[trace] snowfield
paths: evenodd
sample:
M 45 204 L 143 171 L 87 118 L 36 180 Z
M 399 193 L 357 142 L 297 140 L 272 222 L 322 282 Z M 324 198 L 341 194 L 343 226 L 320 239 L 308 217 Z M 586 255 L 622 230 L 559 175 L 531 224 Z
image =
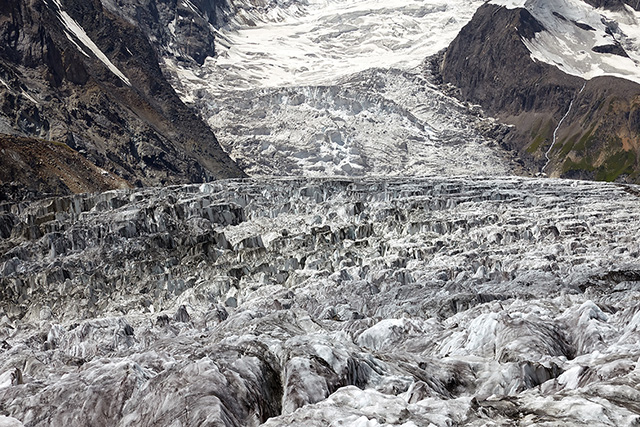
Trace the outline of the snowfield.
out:
M 482 120 L 454 99 L 443 94 L 425 80 L 423 63 L 427 57 L 445 49 L 483 1 L 344 1 L 310 0 L 303 2 L 277 3 L 265 10 L 235 1 L 236 12 L 227 26 L 218 32 L 220 44 L 216 58 L 208 58 L 202 67 L 190 66 L 169 57 L 164 59 L 164 67 L 173 77 L 172 83 L 184 101 L 194 106 L 211 126 L 224 149 L 252 176 L 428 176 L 448 174 L 501 175 L 510 173 L 514 166 L 495 142 L 484 137 L 482 130 L 496 125 L 490 120 Z
M 219 72 L 219 85 L 234 89 L 242 88 L 325 85 L 347 76 L 372 68 L 384 68 L 413 69 L 419 66 L 425 58 L 447 47 L 481 4 L 483 0 L 459 0 L 453 1 L 431 0 L 388 1 L 372 0 L 309 0 L 279 5 L 265 13 L 252 16 L 248 26 L 242 14 L 234 16 L 232 24 L 221 32 L 229 46 L 210 62 Z
M 622 10 L 613 12 L 602 8 L 595 8 L 580 0 L 492 0 L 490 3 L 510 8 L 525 8 L 546 28 L 531 40 L 522 40 L 530 51 L 532 59 L 556 66 L 565 73 L 581 77 L 587 80 L 599 76 L 614 76 L 640 82 L 640 13 L 625 5 Z M 600 52 L 603 46 L 621 46 L 627 54 L 625 56 Z

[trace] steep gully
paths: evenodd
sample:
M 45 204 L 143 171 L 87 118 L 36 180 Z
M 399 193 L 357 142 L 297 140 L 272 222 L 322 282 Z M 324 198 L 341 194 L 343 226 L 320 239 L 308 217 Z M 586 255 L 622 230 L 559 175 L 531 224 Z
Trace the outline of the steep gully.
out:
M 578 93 L 570 103 L 568 108 L 566 112 L 557 125 L 553 132 L 553 136 L 551 145 L 545 153 L 546 163 L 542 168 L 540 172 L 543 173 L 551 161 L 549 155 L 555 146 L 557 137 L 557 133 L 561 126 L 565 120 L 569 115 L 572 109 L 575 100 L 584 90 L 587 84 L 586 80 L 582 87 Z

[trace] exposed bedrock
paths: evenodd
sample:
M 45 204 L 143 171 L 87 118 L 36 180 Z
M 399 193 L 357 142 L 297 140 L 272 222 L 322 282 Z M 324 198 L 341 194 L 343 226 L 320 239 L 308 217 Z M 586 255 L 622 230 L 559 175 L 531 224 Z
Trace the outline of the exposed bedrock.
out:
M 159 65 L 159 57 L 147 32 L 154 2 L 124 2 L 72 0 L 31 2 L 7 0 L 0 9 L 0 144 L 3 151 L 1 180 L 3 184 L 2 199 L 20 200 L 23 192 L 61 195 L 127 187 L 203 182 L 221 178 L 246 176 L 221 148 L 210 128 L 189 108 L 185 106 L 163 75 Z M 138 11 L 140 23 L 125 19 L 112 12 L 119 7 L 126 18 L 126 11 Z M 212 54 L 213 39 L 202 40 L 203 54 Z M 186 31 L 187 22 L 181 21 L 176 29 L 180 35 Z M 160 1 L 164 18 L 169 6 Z
M 595 29 L 583 23 L 568 20 L 562 14 L 577 8 L 561 2 L 528 3 L 520 7 L 508 7 L 487 3 L 478 8 L 473 18 L 460 32 L 442 56 L 431 58 L 435 68 L 444 83 L 452 85 L 459 98 L 481 105 L 488 113 L 513 126 L 512 131 L 501 143 L 516 151 L 529 169 L 556 177 L 591 179 L 606 181 L 637 182 L 640 171 L 638 160 L 640 128 L 637 121 L 640 86 L 633 77 L 611 72 L 592 75 L 571 73 L 561 62 L 579 59 L 582 48 L 600 54 L 602 63 L 613 63 L 629 55 L 617 40 L 626 37 L 615 21 L 626 22 L 623 13 L 606 12 L 612 17 L 609 21 L 599 12 L 588 9 L 597 18 L 592 24 L 608 25 L 603 32 L 609 39 L 605 45 L 567 47 L 555 62 L 541 60 L 533 46 L 550 33 L 564 33 L 553 26 L 561 22 L 571 22 L 571 40 L 587 40 Z M 614 11 L 625 8 L 623 1 L 587 1 L 590 5 Z M 542 45 L 551 50 L 564 45 L 561 40 Z

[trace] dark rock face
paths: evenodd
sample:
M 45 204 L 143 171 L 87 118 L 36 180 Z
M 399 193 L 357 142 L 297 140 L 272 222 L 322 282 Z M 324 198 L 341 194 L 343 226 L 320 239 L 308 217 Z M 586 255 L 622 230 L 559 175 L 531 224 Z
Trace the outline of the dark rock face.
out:
M 600 77 L 590 80 L 574 102 L 574 107 L 565 120 L 566 124 L 557 133 L 556 143 L 550 154 L 556 169 L 562 176 L 612 181 L 617 180 L 638 181 L 640 171 L 637 158 L 640 151 L 640 129 L 638 119 L 640 115 L 640 85 L 623 79 L 608 77 Z
M 532 171 L 538 171 L 545 165 L 547 150 L 551 162 L 545 172 L 558 176 L 611 180 L 619 179 L 637 181 L 640 171 L 637 160 L 639 133 L 632 118 L 640 114 L 637 103 L 640 85 L 614 77 L 599 77 L 586 82 L 581 78 L 566 74 L 554 66 L 533 60 L 522 39 L 530 39 L 545 28 L 526 9 L 509 9 L 499 6 L 486 4 L 479 8 L 473 19 L 460 33 L 449 47 L 440 63 L 440 72 L 443 81 L 458 87 L 460 98 L 480 104 L 491 114 L 514 126 L 515 130 L 505 139 L 506 146 L 519 152 L 521 157 Z M 627 55 L 619 45 L 600 48 L 622 56 Z M 557 131 L 554 145 L 554 133 L 562 119 L 562 127 Z
M 628 5 L 636 10 L 638 10 L 640 6 L 636 0 L 583 0 L 588 4 L 597 8 L 604 8 L 615 11 L 619 11 L 625 9 L 625 4 Z
M 640 3 L 636 0 L 624 0 L 624 3 L 632 8 L 637 11 L 640 10 Z M 606 3 L 606 0 L 602 0 L 605 1 Z
M 209 128 L 188 108 L 181 102 L 159 68 L 157 55 L 145 35 L 138 27 L 106 10 L 98 0 L 53 2 L 21 2 L 3 1 L 0 15 L 0 133 L 21 135 L 65 143 L 95 165 L 117 175 L 133 185 L 152 185 L 183 182 L 199 182 L 216 178 L 242 176 L 242 172 L 221 149 Z
M 591 49 L 595 52 L 611 54 L 626 57 L 628 57 L 628 55 L 624 49 L 620 44 L 610 44 L 612 45 L 607 45 L 597 46 Z
M 546 64 L 532 61 L 528 50 L 520 38 L 531 38 L 544 27 L 525 9 L 510 9 L 490 4 L 486 4 L 479 8 L 471 22 L 463 28 L 447 50 L 441 65 L 441 73 L 445 81 L 458 87 L 463 98 L 478 102 L 491 113 L 500 113 L 505 116 L 518 114 L 524 111 L 548 111 L 551 115 L 566 111 L 575 91 L 579 90 L 583 80 L 576 77 L 566 75 L 556 68 Z
M 124 179 L 97 167 L 63 143 L 55 143 L 40 139 L 16 137 L 12 136 L 0 136 L 0 149 L 2 154 L 0 158 L 0 202 L 26 200 L 53 194 L 61 194 L 91 192 L 100 192 L 115 188 L 125 188 L 130 186 Z M 4 233 L 0 229 L 0 237 Z
M 192 60 L 201 65 L 206 58 L 215 54 L 215 28 L 224 23 L 225 15 L 222 11 L 226 8 L 226 2 L 222 0 L 193 0 L 188 2 L 173 0 L 108 0 L 103 3 L 108 10 L 139 26 L 149 38 L 160 55 L 176 56 L 184 60 Z
M 530 142 L 527 134 L 537 121 L 552 124 L 539 131 L 545 139 L 550 138 L 555 126 L 569 106 L 574 95 L 580 88 L 582 82 L 580 78 L 566 75 L 556 68 L 547 64 L 532 61 L 528 50 L 522 42 L 522 37 L 531 38 L 544 27 L 527 11 L 523 9 L 510 9 L 486 3 L 479 8 L 471 22 L 464 27 L 449 47 L 440 65 L 440 71 L 444 82 L 452 84 L 458 88 L 463 99 L 481 104 L 488 112 L 511 124 L 516 124 L 516 131 L 504 140 L 508 148 L 518 151 L 531 170 L 538 169 L 535 159 L 527 154 L 526 148 Z

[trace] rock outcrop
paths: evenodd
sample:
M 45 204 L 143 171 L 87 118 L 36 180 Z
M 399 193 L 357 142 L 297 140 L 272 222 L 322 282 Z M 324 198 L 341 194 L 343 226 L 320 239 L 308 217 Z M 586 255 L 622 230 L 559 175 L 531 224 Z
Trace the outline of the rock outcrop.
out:
M 116 175 L 96 166 L 65 144 L 38 139 L 9 136 L 0 136 L 0 202 L 12 201 L 31 200 L 56 194 L 83 193 L 89 192 L 94 193 L 101 192 L 115 188 L 126 188 L 130 185 L 123 179 Z
M 444 82 L 454 85 L 463 99 L 480 104 L 489 113 L 516 128 L 504 142 L 509 148 L 517 150 L 532 171 L 542 171 L 553 176 L 576 177 L 604 180 L 618 180 L 637 181 L 640 175 L 638 156 L 640 149 L 640 129 L 635 118 L 639 113 L 640 85 L 630 80 L 609 76 L 594 77 L 587 81 L 579 76 L 568 74 L 560 69 L 558 64 L 550 64 L 534 58 L 529 44 L 538 35 L 546 31 L 545 23 L 538 21 L 526 7 L 509 8 L 489 3 L 480 7 L 469 24 L 465 26 L 447 50 L 439 66 L 439 71 Z M 621 44 L 609 46 L 596 46 L 593 51 L 606 55 L 627 55 Z M 595 6 L 615 10 L 625 5 L 621 2 L 589 2 Z M 588 25 L 575 21 L 576 28 L 587 33 L 596 31 Z M 554 11 L 555 3 L 538 2 L 543 10 Z M 555 10 L 553 19 L 568 20 Z
M 168 0 L 129 1 L 117 0 L 104 0 L 103 5 L 110 12 L 121 17 L 142 29 L 152 43 L 160 57 L 169 56 L 185 61 L 194 61 L 201 66 L 207 57 L 213 57 L 216 52 L 216 28 L 224 24 L 227 17 L 225 12 L 231 7 L 226 0 L 205 1 L 201 0 L 182 1 Z
M 4 2 L 0 12 L 0 133 L 63 143 L 96 166 L 136 186 L 207 181 L 216 178 L 240 177 L 243 173 L 220 148 L 215 137 L 206 124 L 182 103 L 161 72 L 157 54 L 140 27 L 105 9 L 100 1 L 55 0 L 39 2 L 10 1 Z

